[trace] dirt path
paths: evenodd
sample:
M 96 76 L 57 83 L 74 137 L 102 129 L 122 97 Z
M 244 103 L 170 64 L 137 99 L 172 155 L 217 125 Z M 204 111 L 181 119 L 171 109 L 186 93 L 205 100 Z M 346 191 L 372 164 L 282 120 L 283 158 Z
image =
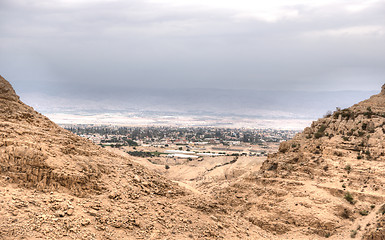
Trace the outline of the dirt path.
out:
M 180 186 L 185 188 L 193 192 L 194 193 L 198 194 L 202 194 L 202 192 L 201 192 L 195 188 L 191 185 L 180 181 L 177 181 L 173 180 L 172 182 L 176 183 Z

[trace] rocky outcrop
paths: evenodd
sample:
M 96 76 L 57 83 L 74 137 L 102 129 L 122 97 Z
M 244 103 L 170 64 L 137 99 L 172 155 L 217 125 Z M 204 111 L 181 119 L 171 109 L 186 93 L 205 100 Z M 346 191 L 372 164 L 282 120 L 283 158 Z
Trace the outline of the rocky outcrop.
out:
M 102 188 L 98 185 L 97 180 L 100 176 L 101 171 L 97 165 L 96 161 L 85 161 L 80 158 L 88 155 L 84 153 L 91 151 L 96 152 L 100 149 L 89 142 L 73 135 L 59 127 L 48 119 L 20 101 L 13 88 L 4 78 L 0 77 L 0 174 L 6 177 L 9 182 L 13 182 L 25 187 L 33 187 L 39 190 L 51 191 L 56 190 L 67 191 L 79 196 L 83 196 L 91 191 L 98 191 Z M 83 153 L 71 154 L 62 154 L 58 150 L 72 144 L 77 145 L 79 151 L 82 149 L 88 149 Z M 95 166 L 93 168 L 87 167 L 82 171 L 78 171 L 81 165 Z M 99 153 L 100 156 L 111 157 L 111 154 Z
M 195 195 L 153 172 L 133 162 L 128 158 L 117 155 L 98 146 L 61 128 L 47 118 L 21 102 L 9 83 L 0 77 L 0 239 L 177 239 L 257 239 L 274 239 L 270 235 L 243 218 L 239 218 L 230 211 L 208 197 Z
M 5 80 L 0 74 L 0 98 L 11 101 L 18 101 L 19 99 L 19 98 L 16 94 L 13 88 L 7 80 Z
M 252 172 L 242 180 L 218 193 L 217 198 L 224 203 L 228 203 L 254 224 L 270 232 L 281 234 L 282 238 L 297 234 L 305 236 L 316 235 L 338 239 L 348 239 L 353 232 L 355 237 L 362 237 L 367 231 L 372 231 L 366 239 L 381 239 L 382 230 L 370 230 L 370 226 L 382 224 L 376 223 L 375 210 L 385 201 L 385 85 L 380 93 L 347 109 L 339 109 L 314 122 L 302 132 L 289 141 L 281 143 L 278 153 L 270 154 L 258 172 Z M 233 196 L 234 200 L 226 200 L 224 196 Z M 362 226 L 363 222 L 370 225 Z

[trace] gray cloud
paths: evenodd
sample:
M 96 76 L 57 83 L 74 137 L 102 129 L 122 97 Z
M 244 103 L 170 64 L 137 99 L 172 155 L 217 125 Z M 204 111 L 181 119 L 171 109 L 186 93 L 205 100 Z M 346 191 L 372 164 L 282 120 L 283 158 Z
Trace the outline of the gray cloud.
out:
M 385 80 L 385 4 L 381 1 L 370 3 L 366 9 L 354 12 L 345 10 L 346 0 L 323 6 L 299 5 L 285 8 L 299 13 L 297 17 L 284 17 L 273 22 L 269 22 L 254 18 L 240 18 L 238 10 L 176 6 L 145 1 L 98 1 L 79 4 L 66 4 L 62 1 L 1 0 L 0 5 L 0 73 L 13 82 L 19 93 L 38 92 L 45 93 L 64 92 L 69 94 L 77 88 L 87 88 L 90 84 L 95 93 L 104 89 L 159 88 L 203 88 L 277 90 L 377 90 Z

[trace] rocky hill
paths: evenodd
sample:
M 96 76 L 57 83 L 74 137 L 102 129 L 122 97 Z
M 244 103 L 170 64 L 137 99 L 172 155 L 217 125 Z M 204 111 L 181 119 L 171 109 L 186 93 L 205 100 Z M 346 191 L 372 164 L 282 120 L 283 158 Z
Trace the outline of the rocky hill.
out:
M 348 239 L 353 237 L 367 239 L 385 239 L 384 217 L 385 181 L 385 85 L 379 94 L 374 96 L 347 109 L 338 109 L 315 122 L 309 127 L 289 141 L 281 144 L 278 152 L 269 156 L 259 171 L 248 174 L 246 178 L 238 181 L 228 188 L 217 191 L 217 199 L 225 205 L 229 205 L 246 219 L 265 230 L 279 235 L 284 239 L 302 239 L 315 238 Z
M 0 239 L 151 239 L 250 239 L 261 238 L 272 239 L 271 235 L 208 197 L 196 195 L 189 191 L 126 158 L 108 151 L 59 127 L 48 119 L 20 101 L 10 84 L 0 75 Z
M 325 239 L 342 239 L 359 238 L 367 240 L 385 239 L 385 88 L 377 95 L 346 109 L 338 109 L 315 122 L 291 140 L 281 144 L 278 152 L 270 155 L 258 171 L 252 171 L 235 180 L 230 184 L 210 183 L 210 191 L 203 193 L 188 190 L 119 154 L 102 148 L 61 128 L 22 102 L 8 82 L 0 76 L 0 239 Z

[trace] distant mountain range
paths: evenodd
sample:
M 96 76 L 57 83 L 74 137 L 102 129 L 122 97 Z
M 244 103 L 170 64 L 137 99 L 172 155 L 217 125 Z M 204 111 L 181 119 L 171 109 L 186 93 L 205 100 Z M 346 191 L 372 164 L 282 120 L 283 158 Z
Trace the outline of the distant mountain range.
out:
M 239 117 L 269 119 L 308 119 L 321 117 L 329 110 L 333 111 L 337 107 L 346 107 L 367 98 L 375 93 L 374 91 L 345 91 L 323 92 L 283 91 L 225 90 L 215 89 L 132 89 L 118 92 L 102 92 L 94 93 L 84 90 L 72 95 L 60 95 L 53 96 L 30 93 L 21 94 L 25 102 L 41 112 L 47 114 L 54 114 L 61 113 L 81 115 L 112 113 L 133 114 L 137 116 L 210 116 Z

